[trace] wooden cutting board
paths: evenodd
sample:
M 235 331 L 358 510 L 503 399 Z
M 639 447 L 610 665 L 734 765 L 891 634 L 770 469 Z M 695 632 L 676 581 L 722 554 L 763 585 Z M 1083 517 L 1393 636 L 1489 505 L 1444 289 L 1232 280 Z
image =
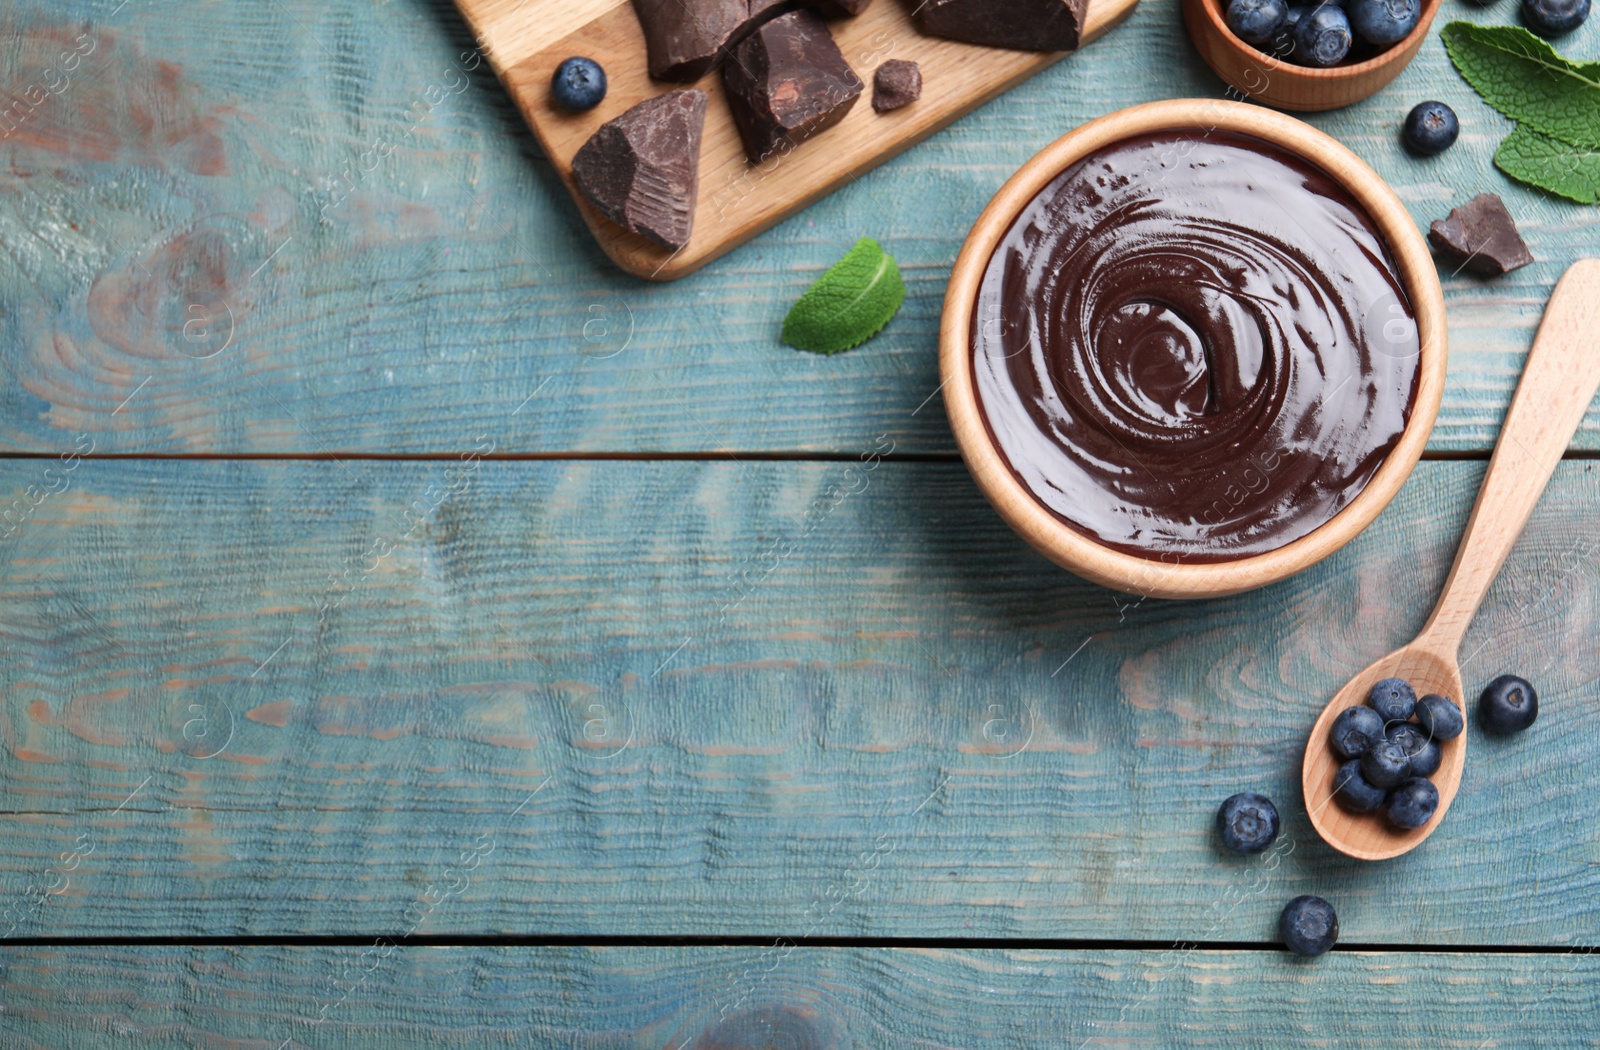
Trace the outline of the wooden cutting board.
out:
M 747 161 L 717 72 L 695 84 L 711 96 L 704 127 L 697 212 L 691 242 L 675 253 L 609 222 L 587 202 L 572 180 L 571 159 L 597 128 L 643 99 L 685 86 L 653 81 L 647 75 L 645 41 L 630 0 L 455 0 L 500 78 L 562 178 L 603 250 L 626 272 L 649 279 L 674 280 L 693 271 L 1064 57 L 1066 53 L 1033 53 L 985 48 L 924 36 L 912 25 L 906 0 L 876 0 L 861 16 L 830 22 L 837 43 L 868 89 L 842 122 L 784 155 L 755 166 Z M 600 107 L 575 115 L 551 105 L 548 89 L 556 66 L 572 54 L 592 57 L 605 68 L 610 89 Z M 924 95 L 917 103 L 886 114 L 877 114 L 870 105 L 873 71 L 888 58 L 916 60 L 923 71 Z M 1093 41 L 1128 15 L 1138 0 L 1090 0 L 1084 42 Z

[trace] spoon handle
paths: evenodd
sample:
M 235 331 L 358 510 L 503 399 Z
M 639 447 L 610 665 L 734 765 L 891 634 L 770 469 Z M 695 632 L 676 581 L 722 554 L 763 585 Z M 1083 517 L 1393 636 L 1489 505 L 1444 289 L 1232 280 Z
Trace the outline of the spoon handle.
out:
M 1422 633 L 1453 657 L 1485 594 L 1519 536 L 1600 385 L 1600 258 L 1576 261 L 1559 280 L 1548 303 L 1443 592 Z

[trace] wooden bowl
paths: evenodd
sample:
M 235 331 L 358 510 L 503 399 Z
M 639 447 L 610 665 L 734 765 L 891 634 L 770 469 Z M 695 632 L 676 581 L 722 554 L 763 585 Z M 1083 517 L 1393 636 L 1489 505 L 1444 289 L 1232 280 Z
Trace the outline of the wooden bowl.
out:
M 1278 108 L 1299 111 L 1331 110 L 1362 100 L 1389 84 L 1412 59 L 1424 41 L 1442 0 L 1425 0 L 1418 26 L 1406 37 L 1377 56 L 1361 62 L 1327 68 L 1305 67 L 1275 58 L 1240 39 L 1225 25 L 1223 0 L 1182 0 L 1183 17 L 1196 49 L 1213 71 L 1247 99 Z
M 948 415 L 962 456 L 983 493 L 1021 537 L 1055 563 L 1094 582 L 1123 592 L 1166 598 L 1221 597 L 1276 582 L 1329 556 L 1362 531 L 1394 497 L 1418 461 L 1431 432 L 1443 391 L 1447 355 L 1444 301 L 1434 262 L 1417 226 L 1392 190 L 1366 164 L 1334 139 L 1294 118 L 1256 106 L 1220 100 L 1174 100 L 1144 104 L 1102 116 L 1061 137 L 1025 164 L 1000 190 L 978 218 L 954 264 L 943 309 L 940 340 L 940 369 Z M 1308 534 L 1274 550 L 1217 563 L 1186 564 L 1125 553 L 1100 544 L 1057 518 L 1016 479 L 991 439 L 979 407 L 975 388 L 971 326 L 977 292 L 994 250 L 1022 209 L 1056 176 L 1088 153 L 1135 135 L 1185 129 L 1233 131 L 1263 139 L 1314 163 L 1346 188 L 1366 210 L 1389 249 L 1415 314 L 1420 346 L 1417 396 L 1405 431 L 1363 490 L 1330 520 Z

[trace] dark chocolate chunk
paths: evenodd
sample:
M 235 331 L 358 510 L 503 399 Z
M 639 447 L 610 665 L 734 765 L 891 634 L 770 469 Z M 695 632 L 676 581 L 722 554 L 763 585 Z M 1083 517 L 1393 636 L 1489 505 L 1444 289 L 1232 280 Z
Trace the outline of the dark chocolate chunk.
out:
M 641 102 L 599 128 L 574 156 L 573 173 L 578 186 L 601 213 L 620 225 L 675 250 L 684 247 L 691 235 L 697 198 L 700 147 L 708 96 L 697 88 L 669 92 Z
M 849 66 L 820 15 L 810 10 L 799 10 L 783 15 L 761 26 L 736 48 L 722 71 L 732 113 L 750 160 L 757 163 L 781 149 L 787 149 L 840 121 L 860 97 L 865 85 Z
M 1529 264 L 1534 260 L 1501 199 L 1494 194 L 1482 193 L 1451 211 L 1446 219 L 1434 221 L 1430 227 L 1429 240 L 1446 264 L 1488 276 L 1497 276 Z
M 1079 46 L 1088 0 L 922 0 L 913 13 L 916 24 L 923 33 L 978 45 L 1034 51 L 1072 50 Z
M 922 93 L 922 79 L 919 65 L 913 61 L 894 59 L 885 62 L 878 67 L 875 73 L 872 103 L 874 110 L 881 113 L 900 108 L 918 100 Z
M 815 8 L 824 18 L 833 18 L 852 17 L 860 13 L 870 4 L 872 0 L 806 0 L 806 5 Z
M 649 72 L 652 77 L 675 82 L 693 82 L 721 64 L 733 48 L 763 21 L 783 13 L 789 0 L 632 0 L 646 38 Z

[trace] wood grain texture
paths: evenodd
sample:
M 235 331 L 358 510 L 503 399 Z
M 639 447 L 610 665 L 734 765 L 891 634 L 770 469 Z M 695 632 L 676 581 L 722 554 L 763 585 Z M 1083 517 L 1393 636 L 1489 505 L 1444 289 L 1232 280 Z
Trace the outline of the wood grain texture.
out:
M 90 432 L 99 452 L 453 453 L 486 431 L 505 449 L 528 452 L 748 450 L 861 452 L 887 432 L 902 451 L 954 453 L 937 390 L 937 323 L 948 270 L 972 222 L 1002 182 L 1041 147 L 1085 120 L 1142 100 L 1223 93 L 1189 44 L 1174 0 L 1146 0 L 1117 31 L 687 279 L 664 287 L 622 276 L 606 261 L 452 6 L 439 0 L 281 0 L 239 13 L 232 5 L 200 4 L 175 20 L 147 5 L 66 0 L 18 0 L 0 21 L 1 92 L 43 82 L 34 56 L 56 53 L 87 27 L 99 41 L 83 72 L 0 144 L 0 449 L 59 453 Z M 1421 227 L 1483 189 L 1503 195 L 1539 261 L 1500 280 L 1443 274 L 1451 331 L 1451 369 L 1432 449 L 1489 450 L 1546 297 L 1561 270 L 1594 243 L 1594 211 L 1545 198 L 1500 176 L 1489 160 L 1508 128 L 1454 73 L 1435 34 L 1391 87 L 1363 103 L 1310 120 L 1349 146 L 1392 184 Z M 861 349 L 826 359 L 781 348 L 776 337 L 788 305 L 861 234 L 876 236 L 899 260 L 909 287 L 908 304 L 882 335 Z M 1421 162 L 1403 153 L 1397 128 L 1421 98 L 1441 98 L 1461 114 L 1462 139 L 1442 156 Z M 1562 42 L 1572 55 L 1596 53 L 1597 19 Z M 1449 16 L 1504 23 L 1505 12 L 1454 4 Z M 1575 444 L 1600 448 L 1600 414 L 1591 412 Z M 212 327 L 182 325 L 226 301 Z
M 1281 901 L 1303 891 L 1336 898 L 1349 942 L 1600 943 L 1600 827 L 1589 817 L 1600 780 L 1599 548 L 1591 528 L 1600 485 L 1593 463 L 1564 463 L 1463 645 L 1470 683 L 1513 669 L 1539 684 L 1540 723 L 1517 739 L 1476 741 L 1448 826 L 1422 849 L 1385 865 L 1344 860 L 1316 840 L 1296 797 L 1302 745 L 1323 700 L 1365 663 L 1415 634 L 1446 573 L 1482 464 L 1425 462 L 1375 526 L 1321 566 L 1261 592 L 1207 603 L 1136 602 L 1081 582 L 1030 552 L 989 509 L 957 463 L 483 463 L 462 482 L 449 463 L 107 462 L 87 459 L 6 540 L 0 583 L 0 836 L 0 935 L 393 934 L 417 918 L 428 933 L 1066 937 L 1268 939 Z M 1269 860 L 1223 855 L 1211 830 L 1216 804 L 1244 788 L 1278 798 L 1286 817 L 1284 846 Z M 1 492 L 43 482 L 44 461 L 8 461 Z
M 381 944 L 373 948 L 7 949 L 1 955 L 6 1010 L 0 1021 L 16 1050 L 136 1042 L 140 1047 L 385 1048 L 527 1047 L 731 1050 L 836 1050 L 897 1047 L 925 1050 L 1101 1046 L 1281 1047 L 1308 1044 L 1410 1048 L 1524 1046 L 1535 1032 L 1541 1045 L 1592 1045 L 1600 1033 L 1600 958 L 1584 953 L 1539 956 L 1337 952 L 1311 963 L 1277 952 L 998 951 L 793 949 L 460 949 Z
M 1423 634 L 1442 652 L 1453 656 L 1497 573 L 1540 500 L 1545 487 L 1600 387 L 1600 355 L 1595 349 L 1600 326 L 1600 258 L 1577 261 L 1561 279 L 1545 311 L 1523 375 L 1514 396 L 1451 573 Z
M 906 0 L 882 0 L 855 17 L 832 21 L 829 27 L 846 60 L 869 89 L 840 123 L 809 142 L 755 165 L 747 161 L 719 73 L 703 77 L 694 85 L 711 94 L 701 151 L 698 203 L 692 238 L 676 252 L 613 224 L 588 203 L 572 177 L 572 158 L 599 127 L 641 101 L 686 85 L 651 80 L 646 71 L 644 34 L 629 0 L 537 0 L 523 3 L 512 18 L 498 0 L 456 0 L 465 18 L 485 47 L 501 79 L 555 168 L 604 252 L 626 272 L 647 279 L 675 280 L 696 270 L 843 185 L 850 184 L 880 164 L 1065 57 L 1065 53 L 1035 53 L 972 46 L 921 34 L 913 24 Z M 576 53 L 596 59 L 608 73 L 607 99 L 593 111 L 575 115 L 551 103 L 549 86 L 558 64 Z M 924 92 L 917 104 L 891 114 L 877 113 L 870 104 L 872 71 L 889 57 L 915 61 L 922 67 Z M 1130 13 L 1137 0 L 1090 0 L 1081 47 L 1093 42 Z M 576 27 L 566 36 L 528 30 L 549 20 Z

